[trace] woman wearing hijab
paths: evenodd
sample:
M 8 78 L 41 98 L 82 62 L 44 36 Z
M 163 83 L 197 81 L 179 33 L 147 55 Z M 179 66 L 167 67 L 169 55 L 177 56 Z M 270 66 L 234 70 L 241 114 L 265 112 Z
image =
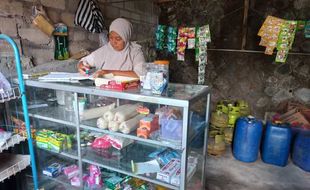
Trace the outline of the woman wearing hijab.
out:
M 86 74 L 91 67 L 94 67 L 99 70 L 94 74 L 94 78 L 106 74 L 111 73 L 115 75 L 134 77 L 138 78 L 142 73 L 142 67 L 145 62 L 141 46 L 137 44 L 130 41 L 132 29 L 132 24 L 127 20 L 123 18 L 116 18 L 111 24 L 109 30 L 109 43 L 105 45 L 93 52 L 89 55 L 81 59 L 78 65 L 78 69 L 81 74 Z

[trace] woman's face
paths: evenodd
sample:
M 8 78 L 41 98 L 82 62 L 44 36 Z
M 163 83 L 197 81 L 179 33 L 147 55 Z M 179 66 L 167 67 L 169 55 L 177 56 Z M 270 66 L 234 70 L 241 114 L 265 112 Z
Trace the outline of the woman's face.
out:
M 112 31 L 109 34 L 109 41 L 112 47 L 117 51 L 122 51 L 125 47 L 125 42 L 123 40 L 116 32 Z

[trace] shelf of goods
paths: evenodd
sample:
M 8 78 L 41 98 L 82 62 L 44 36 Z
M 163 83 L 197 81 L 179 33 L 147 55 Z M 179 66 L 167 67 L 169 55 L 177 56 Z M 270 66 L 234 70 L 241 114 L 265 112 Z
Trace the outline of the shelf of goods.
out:
M 175 84 L 169 84 L 167 91 L 164 95 L 154 96 L 150 92 L 137 89 L 133 89 L 121 92 L 105 90 L 91 86 L 87 86 L 77 83 L 48 83 L 35 80 L 25 80 L 29 105 L 29 115 L 32 119 L 32 125 L 36 132 L 36 143 L 37 164 L 40 188 L 48 189 L 45 184 L 49 181 L 70 188 L 76 189 L 72 185 L 85 188 L 93 187 L 94 183 L 101 188 L 106 186 L 111 189 L 111 181 L 115 182 L 115 178 L 121 179 L 117 185 L 124 185 L 129 179 L 144 181 L 145 185 L 154 186 L 160 186 L 166 189 L 179 189 L 183 190 L 192 187 L 199 189 L 204 189 L 206 148 L 209 114 L 210 94 L 210 88 L 206 86 Z M 54 176 L 47 177 L 41 173 L 49 166 L 46 161 L 53 165 L 52 170 L 58 166 L 62 168 L 70 166 L 76 169 L 76 176 L 72 179 L 61 172 Z M 133 118 L 139 118 L 130 130 L 125 133 L 120 132 L 119 124 Z M 93 172 L 96 167 L 100 168 L 100 178 L 98 184 L 92 182 Z M 166 167 L 174 164 L 174 172 L 167 176 L 161 176 Z M 150 130 L 140 135 L 141 119 L 150 123 L 143 130 Z M 106 127 L 98 127 L 98 117 L 107 122 Z M 125 115 L 123 119 L 117 119 L 117 112 Z M 143 110 L 143 115 L 129 112 L 128 110 L 135 112 Z M 107 112 L 114 117 L 104 118 Z M 24 114 L 20 108 L 16 114 Z M 119 128 L 113 129 L 113 121 Z M 62 142 L 55 145 L 55 139 Z M 177 182 L 172 183 L 173 175 Z M 81 103 L 81 99 L 86 100 Z
M 30 165 L 30 156 L 28 155 L 9 154 L 8 154 L 3 153 L 1 154 L 0 155 L 0 182 L 4 181 L 6 179 L 11 177 L 11 176 L 16 174 L 16 173 L 21 171 Z
M 0 152 L 1 154 L 4 150 L 8 150 L 11 146 L 12 147 L 17 144 L 26 140 L 26 138 L 19 135 L 20 134 L 15 134 L 13 135 L 9 138 L 9 139 L 4 142 L 4 143 L 0 148 Z
M 31 168 L 34 173 L 32 173 L 34 185 L 34 188 L 37 189 L 37 178 L 34 153 L 33 149 L 32 138 L 28 135 L 28 140 L 27 142 L 29 150 L 30 155 L 25 155 L 9 153 L 2 152 L 12 147 L 21 142 L 26 140 L 25 136 L 31 132 L 30 125 L 28 114 L 27 101 L 25 95 L 25 88 L 23 79 L 22 74 L 22 69 L 20 59 L 19 49 L 13 39 L 8 36 L 4 34 L 0 34 L 0 39 L 5 41 L 13 48 L 11 48 L 14 52 L 14 58 L 18 83 L 18 86 L 13 86 L 0 71 L 0 108 L 1 106 L 0 123 L 1 127 L 0 134 L 0 182 L 2 182 L 6 179 L 25 169 L 25 168 L 31 164 Z M 13 102 L 21 103 L 24 114 L 24 121 L 22 121 L 23 124 L 20 129 L 23 128 L 21 135 L 16 133 L 17 126 L 13 125 L 12 119 L 9 114 L 10 114 L 10 109 L 13 109 L 17 106 Z M 6 58 L 7 60 L 12 59 L 5 56 L 5 53 L 1 52 L 1 60 Z M 11 77 L 13 77 L 12 73 L 5 73 Z M 16 152 L 16 150 L 9 150 L 12 152 Z M 11 103 L 14 107 L 9 107 Z M 12 101 L 12 100 L 20 99 L 17 101 Z M 32 163 L 29 161 L 32 160 Z
M 3 153 L 3 151 L 7 150 L 12 147 L 13 147 L 21 142 L 26 140 L 27 139 L 23 137 L 18 134 L 12 134 L 11 132 L 1 131 L 0 154 L 0 182 L 2 182 L 6 179 L 10 178 L 10 177 L 23 170 L 28 166 L 30 165 L 30 155 L 21 155 L 17 154 Z M 12 88 L 0 91 L 0 103 L 3 103 L 8 102 L 12 100 L 18 99 L 20 96 L 19 88 L 17 87 L 13 87 L 15 88 Z M 4 123 L 4 127 L 7 127 L 7 123 Z

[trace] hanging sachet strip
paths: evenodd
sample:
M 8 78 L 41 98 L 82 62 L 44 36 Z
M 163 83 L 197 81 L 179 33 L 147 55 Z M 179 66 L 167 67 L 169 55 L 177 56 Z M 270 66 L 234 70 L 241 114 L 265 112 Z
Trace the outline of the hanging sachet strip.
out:
M 175 54 L 176 52 L 176 46 L 177 32 L 177 28 L 175 27 L 173 27 L 169 26 L 167 32 L 168 30 L 167 37 L 167 49 L 169 53 Z
M 194 49 L 195 47 L 195 27 L 192 27 L 188 28 L 188 33 L 187 48 L 190 49 Z
M 197 31 L 196 32 L 196 39 L 198 40 L 196 48 L 196 60 L 198 59 L 199 64 L 198 67 L 198 84 L 204 84 L 205 78 L 205 67 L 207 63 L 207 43 L 211 41 L 211 37 L 210 32 L 209 25 L 204 25 L 206 26 L 199 27 Z
M 185 51 L 187 43 L 188 35 L 188 28 L 186 27 L 181 27 L 178 29 L 177 50 L 177 60 L 180 61 L 184 61 L 185 55 Z
M 304 32 L 305 38 L 310 38 L 310 20 L 308 21 L 307 21 L 305 25 Z
M 165 36 L 166 26 L 164 25 L 158 25 L 156 29 L 155 36 L 156 40 L 156 44 L 155 45 L 157 50 L 164 50 L 165 46 Z
M 268 16 L 261 27 L 258 33 L 258 36 L 261 36 L 261 40 L 259 44 L 260 46 L 264 46 L 266 47 L 265 52 L 265 54 L 270 55 L 272 55 L 275 48 L 276 48 L 279 34 L 281 30 L 282 25 L 284 22 L 284 20 L 276 17 L 270 16 Z
M 278 38 L 277 45 L 277 49 L 278 51 L 276 57 L 276 62 L 278 62 L 282 63 L 286 61 L 288 54 L 289 51 L 292 47 L 292 45 L 294 41 L 297 25 L 297 21 L 285 21 L 282 25 L 280 33 Z

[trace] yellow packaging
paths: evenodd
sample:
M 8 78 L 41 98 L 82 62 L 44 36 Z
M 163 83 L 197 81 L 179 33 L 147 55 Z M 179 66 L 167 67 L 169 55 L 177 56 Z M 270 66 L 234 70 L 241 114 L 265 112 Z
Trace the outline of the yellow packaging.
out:
M 53 25 L 47 21 L 43 15 L 39 14 L 37 14 L 33 21 L 34 26 L 35 25 L 43 32 L 47 35 L 49 36 L 53 36 L 52 35 L 55 29 Z

